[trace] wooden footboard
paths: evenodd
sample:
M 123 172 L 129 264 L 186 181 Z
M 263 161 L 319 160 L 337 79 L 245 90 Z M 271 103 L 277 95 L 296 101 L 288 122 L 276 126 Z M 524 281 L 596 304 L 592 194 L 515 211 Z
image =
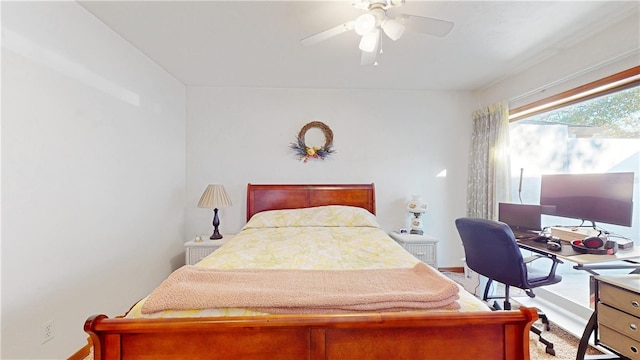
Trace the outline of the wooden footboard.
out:
M 85 331 L 91 336 L 96 360 L 129 359 L 229 359 L 233 360 L 288 359 L 296 360 L 347 359 L 529 359 L 529 329 L 538 316 L 535 309 L 521 307 L 520 311 L 474 312 L 460 313 L 376 313 L 333 315 L 275 315 L 251 317 L 158 319 L 144 319 L 108 318 L 103 315 L 92 316 L 85 322 Z

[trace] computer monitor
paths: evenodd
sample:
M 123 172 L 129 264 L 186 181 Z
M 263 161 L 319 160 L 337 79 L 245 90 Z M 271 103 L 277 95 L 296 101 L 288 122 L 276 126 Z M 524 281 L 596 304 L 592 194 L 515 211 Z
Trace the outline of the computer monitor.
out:
M 596 222 L 600 222 L 624 226 L 632 226 L 634 172 L 625 172 L 623 173 L 576 174 L 563 174 L 543 175 L 541 181 L 541 189 L 540 204 L 551 206 L 552 211 L 543 210 L 544 214 L 577 219 L 593 222 L 594 227 Z
M 514 233 L 519 232 L 526 232 L 541 231 L 541 214 L 542 210 L 540 205 L 525 204 L 507 203 L 499 203 L 499 221 L 500 221 L 508 225 Z

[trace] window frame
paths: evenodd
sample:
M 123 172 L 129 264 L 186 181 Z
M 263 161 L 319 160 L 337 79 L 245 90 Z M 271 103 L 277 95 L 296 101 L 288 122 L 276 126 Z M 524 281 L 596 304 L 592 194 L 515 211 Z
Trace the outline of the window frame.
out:
M 640 85 L 640 65 L 612 75 L 558 94 L 509 110 L 509 122 L 514 122 L 530 116 L 557 109 L 615 92 Z

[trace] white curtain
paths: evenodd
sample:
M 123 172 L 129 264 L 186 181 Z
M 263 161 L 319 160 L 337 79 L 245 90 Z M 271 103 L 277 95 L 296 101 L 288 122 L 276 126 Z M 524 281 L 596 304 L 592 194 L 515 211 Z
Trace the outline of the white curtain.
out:
M 508 104 L 505 100 L 501 102 L 473 112 L 473 128 L 469 167 L 469 174 L 467 190 L 467 216 L 496 220 L 498 216 L 498 202 L 510 200 L 510 163 L 508 151 L 509 142 Z

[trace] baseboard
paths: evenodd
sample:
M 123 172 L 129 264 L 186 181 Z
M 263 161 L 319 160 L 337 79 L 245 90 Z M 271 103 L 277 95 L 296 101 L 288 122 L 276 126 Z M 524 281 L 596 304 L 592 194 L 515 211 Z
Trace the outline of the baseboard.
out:
M 91 346 L 92 346 L 91 339 L 89 336 L 87 339 L 87 344 L 80 349 L 75 353 L 66 360 L 83 360 L 90 354 Z
M 464 267 L 440 267 L 437 269 L 441 272 L 462 273 L 464 273 Z

